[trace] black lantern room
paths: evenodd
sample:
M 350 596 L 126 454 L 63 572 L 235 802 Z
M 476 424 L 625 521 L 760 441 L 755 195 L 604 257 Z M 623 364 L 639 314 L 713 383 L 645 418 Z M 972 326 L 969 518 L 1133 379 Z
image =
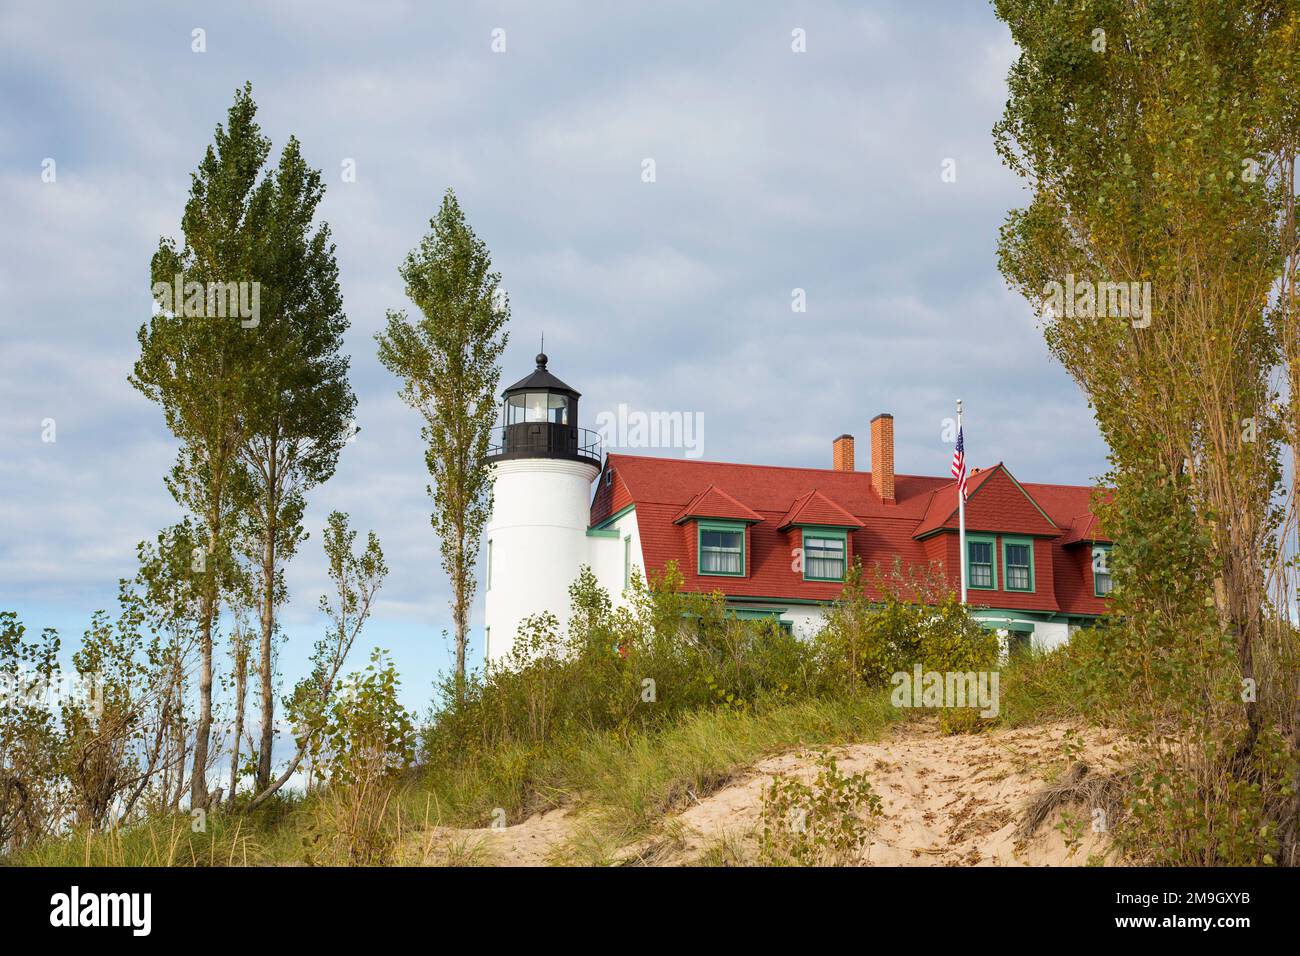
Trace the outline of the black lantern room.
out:
M 548 357 L 542 353 L 537 355 L 535 371 L 504 391 L 502 426 L 495 430 L 488 460 L 543 458 L 600 462 L 600 443 L 595 433 L 578 427 L 578 403 L 581 395 L 547 370 Z

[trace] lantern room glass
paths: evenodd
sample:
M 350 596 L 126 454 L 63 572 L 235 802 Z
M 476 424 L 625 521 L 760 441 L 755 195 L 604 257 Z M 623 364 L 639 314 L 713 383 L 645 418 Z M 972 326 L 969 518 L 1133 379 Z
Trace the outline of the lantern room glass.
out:
M 548 399 L 548 411 L 547 418 L 552 424 L 568 425 L 568 409 L 569 401 L 567 396 L 559 394 L 549 394 Z
M 563 425 L 567 425 L 569 421 L 568 415 L 569 399 L 567 395 L 542 392 L 529 392 L 512 395 L 508 398 L 506 404 L 505 425 L 511 425 L 529 422 L 546 422 Z

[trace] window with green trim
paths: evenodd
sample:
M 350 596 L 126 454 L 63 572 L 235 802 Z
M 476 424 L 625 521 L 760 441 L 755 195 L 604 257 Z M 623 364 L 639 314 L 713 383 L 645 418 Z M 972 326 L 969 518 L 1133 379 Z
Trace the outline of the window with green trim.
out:
M 1107 597 L 1113 589 L 1113 581 L 1109 564 L 1109 554 L 1111 549 L 1106 546 L 1094 546 L 1092 551 L 1093 563 L 1094 595 L 1098 597 Z
M 486 585 L 485 590 L 491 590 L 492 584 L 492 559 L 493 543 L 491 539 L 487 540 L 486 566 Z
M 631 535 L 624 537 L 624 565 L 623 586 L 625 591 L 630 586 L 631 568 Z
M 994 537 L 977 537 L 967 536 L 967 587 L 981 589 L 996 589 L 995 542 Z
M 745 576 L 745 529 L 743 524 L 706 522 L 699 522 L 698 527 L 698 573 L 702 575 Z
M 1008 591 L 1017 591 L 1030 592 L 1034 591 L 1033 546 L 1032 539 L 1003 538 L 1004 589 Z
M 804 579 L 812 581 L 844 581 L 847 559 L 847 534 L 843 531 L 820 530 L 808 528 L 803 530 L 803 545 Z

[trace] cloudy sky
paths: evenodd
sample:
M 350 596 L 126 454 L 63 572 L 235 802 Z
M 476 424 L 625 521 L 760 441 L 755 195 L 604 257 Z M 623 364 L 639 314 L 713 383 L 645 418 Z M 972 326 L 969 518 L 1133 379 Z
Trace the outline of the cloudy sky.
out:
M 829 466 L 832 437 L 851 431 L 864 445 L 874 413 L 895 414 L 899 472 L 945 474 L 951 452 L 942 431 L 957 396 L 965 400 L 969 457 L 976 466 L 1003 460 L 1022 481 L 1086 482 L 1103 471 L 1105 451 L 1082 395 L 1047 354 L 1030 307 L 1007 291 L 994 265 L 997 226 L 1028 194 L 995 156 L 989 132 L 1005 101 L 1005 74 L 1015 52 L 1007 30 L 981 0 L 722 4 L 474 3 L 263 3 L 4 4 L 0 14 L 0 595 L 0 608 L 18 610 L 26 624 L 79 636 L 94 608 L 113 606 L 117 578 L 133 574 L 135 545 L 179 517 L 162 480 L 176 453 L 159 411 L 126 383 L 149 304 L 148 263 L 161 235 L 177 236 L 190 176 L 239 85 L 251 80 L 262 126 L 278 151 L 292 132 L 330 185 L 321 209 L 337 240 L 360 428 L 334 479 L 313 493 L 306 521 L 313 536 L 290 568 L 284 671 L 294 681 L 321 626 L 315 604 L 326 583 L 319 547 L 324 516 L 337 507 L 380 536 L 391 570 L 366 641 L 391 649 L 404 678 L 406 703 L 424 708 L 434 675 L 448 664 L 446 590 L 429 522 L 419 424 L 376 359 L 373 339 L 387 309 L 406 307 L 397 269 L 450 185 L 501 270 L 514 308 L 504 380 L 527 374 L 543 331 L 553 371 L 583 393 L 584 426 L 616 406 L 702 414 L 705 459 Z M 793 289 L 805 289 L 806 312 L 791 311 Z M 807 52 L 792 51 L 793 30 L 804 30 Z M 43 420 L 55 420 L 56 441 L 42 441 Z M 480 597 L 473 655 L 481 660 Z M 654 160 L 655 182 L 643 182 L 644 160 Z

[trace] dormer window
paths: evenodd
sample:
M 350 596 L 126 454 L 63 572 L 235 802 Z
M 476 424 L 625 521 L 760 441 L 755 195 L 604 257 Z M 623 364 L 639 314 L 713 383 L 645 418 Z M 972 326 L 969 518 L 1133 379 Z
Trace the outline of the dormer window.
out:
M 847 562 L 847 533 L 842 530 L 836 530 L 805 528 L 803 532 L 803 545 L 804 579 L 811 581 L 827 581 L 840 582 L 844 580 Z
M 701 520 L 698 524 L 698 574 L 703 575 L 732 576 L 745 576 L 745 526 L 740 523 L 706 522 Z
M 779 531 L 800 532 L 799 560 L 791 569 L 797 572 L 801 563 L 803 580 L 813 582 L 845 582 L 849 556 L 849 536 L 853 530 L 863 528 L 865 523 L 818 490 L 814 489 L 795 499 L 779 526 Z
M 1105 546 L 1094 546 L 1092 553 L 1093 565 L 1094 593 L 1095 597 L 1107 597 L 1113 589 L 1113 580 L 1109 564 L 1109 556 L 1110 548 Z

